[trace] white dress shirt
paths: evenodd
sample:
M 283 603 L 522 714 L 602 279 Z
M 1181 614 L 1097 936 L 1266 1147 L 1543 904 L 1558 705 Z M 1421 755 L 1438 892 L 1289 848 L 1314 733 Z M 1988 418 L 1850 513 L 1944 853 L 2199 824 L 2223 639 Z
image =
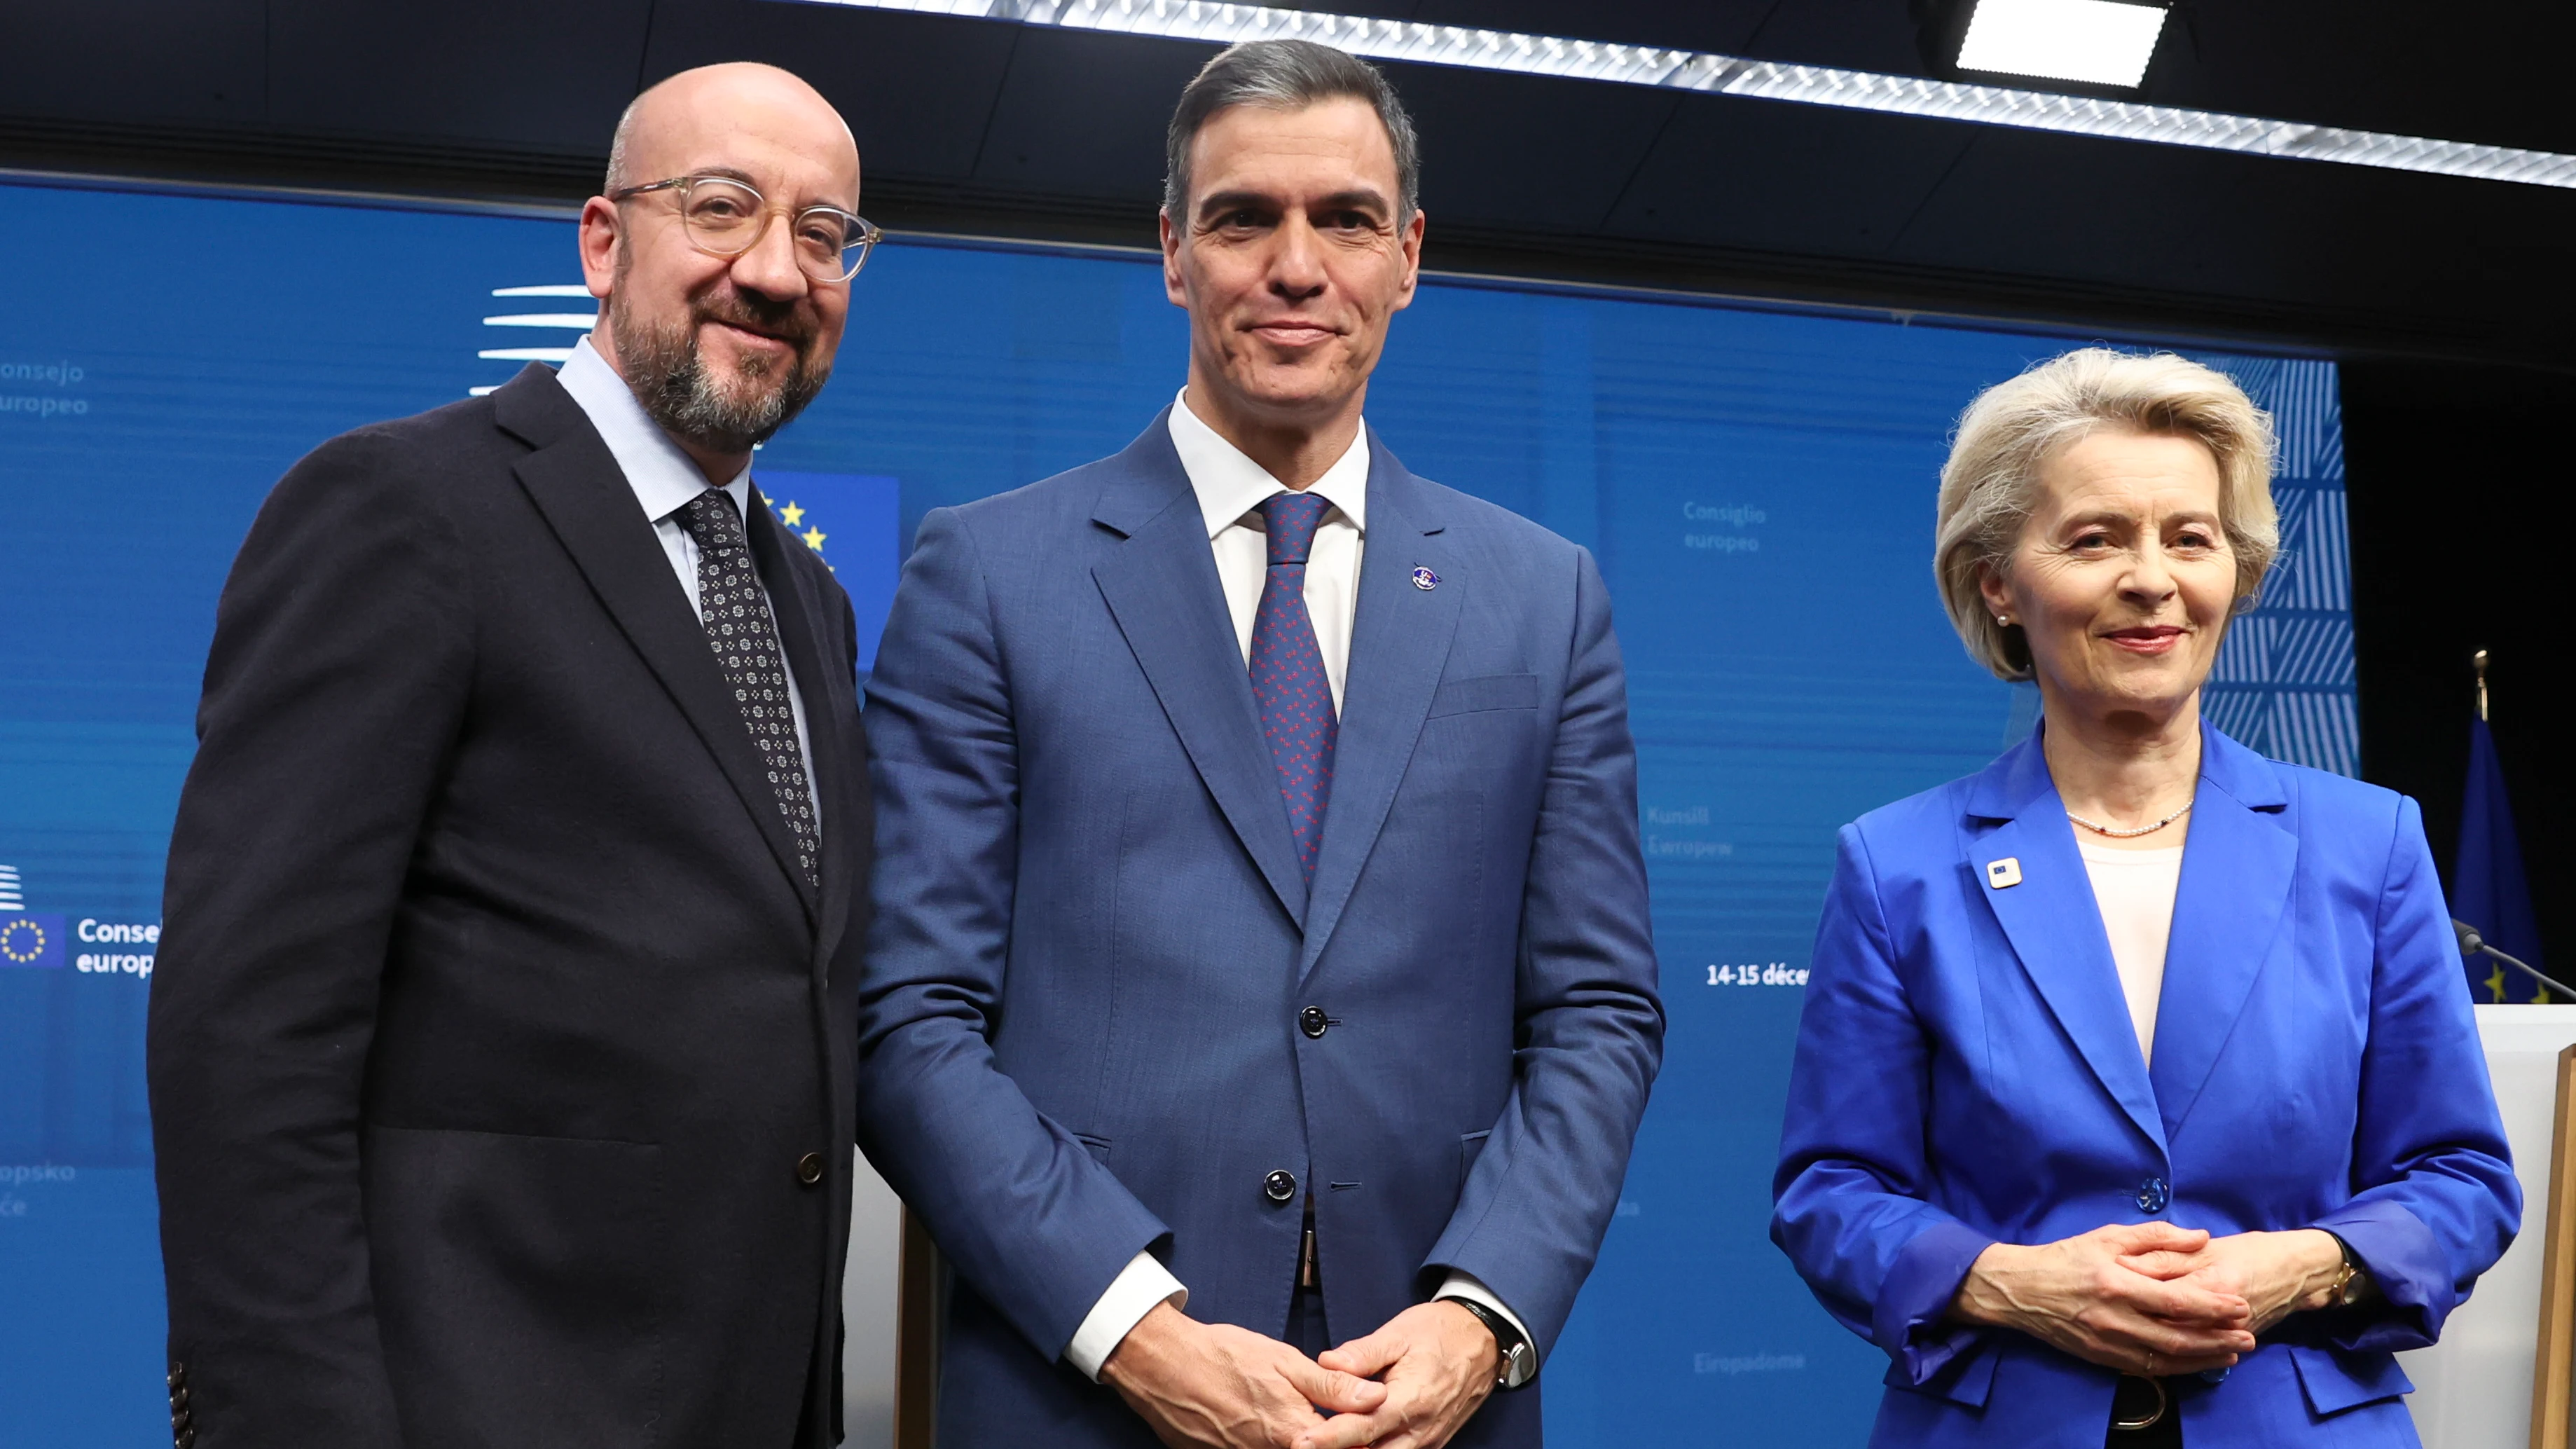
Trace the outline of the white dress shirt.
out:
M 1268 565 L 1265 523 L 1258 506 L 1288 489 L 1190 410 L 1184 388 L 1169 414 L 1169 434 L 1199 503 L 1240 651 L 1249 665 L 1252 633 Z M 1305 490 L 1331 503 L 1317 529 L 1306 566 L 1304 596 L 1337 713 L 1342 706 L 1365 538 L 1369 456 L 1364 423 L 1343 455 Z M 1136 1323 L 1163 1301 L 1185 1308 L 1188 1290 L 1160 1261 L 1140 1251 L 1088 1312 L 1064 1352 L 1065 1361 L 1096 1382 L 1102 1365 Z M 1469 1298 L 1501 1314 L 1527 1339 L 1527 1329 L 1505 1304 L 1472 1276 L 1453 1271 L 1435 1296 Z
M 2099 908 L 2142 1056 L 2151 1062 L 2172 917 L 2184 847 L 2132 851 L 2079 840 L 2079 848 Z
M 1169 433 L 1200 505 L 1238 643 L 1248 667 L 1252 634 L 1267 570 L 1266 530 L 1259 506 L 1270 497 L 1290 490 L 1189 410 L 1185 391 L 1170 410 Z M 1342 704 L 1364 544 L 1369 458 L 1364 424 L 1340 458 L 1305 491 L 1331 503 L 1314 535 L 1306 567 L 1304 596 L 1337 713 Z
M 698 465 L 649 417 L 623 378 L 597 353 L 586 335 L 557 373 L 557 380 L 580 406 L 606 444 L 647 517 L 694 611 L 699 611 L 699 547 L 676 515 L 710 486 Z M 810 782 L 816 777 L 805 714 L 792 665 L 783 656 L 780 663 L 786 679 L 797 740 Z M 747 467 L 724 487 L 748 528 L 751 471 Z M 811 790 L 811 805 L 818 841 L 823 823 L 818 790 Z

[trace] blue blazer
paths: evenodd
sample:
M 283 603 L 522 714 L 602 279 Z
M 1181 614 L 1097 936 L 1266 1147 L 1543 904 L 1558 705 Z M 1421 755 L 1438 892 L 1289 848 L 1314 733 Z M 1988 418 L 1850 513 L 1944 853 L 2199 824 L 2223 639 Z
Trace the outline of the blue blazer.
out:
M 1191 1316 L 1283 1334 L 1311 1192 L 1328 1324 L 1338 1340 L 1370 1331 L 1462 1269 L 1511 1304 L 1545 1351 L 1561 1328 L 1611 1215 L 1662 1040 L 1621 665 L 1602 582 L 1588 553 L 1505 511 L 1409 474 L 1372 436 L 1366 549 L 1329 805 L 1311 888 L 1303 875 L 1196 499 L 1160 418 L 1123 453 L 1014 492 L 927 515 L 898 590 L 868 695 L 882 865 L 861 1003 L 860 1132 L 868 1156 L 925 1222 L 958 1274 L 941 1362 L 941 1442 L 954 1445 L 1150 1443 L 1140 1420 L 1058 1359 L 1082 1319 L 1134 1253 L 1151 1248 L 1189 1288 Z M 1537 1393 L 1498 1395 L 1461 1443 L 1537 1443 Z M 1286 1203 L 1264 1195 L 1274 1170 L 1298 1181 Z
M 2517 1230 L 2520 1205 L 2443 899 L 2413 801 L 2342 777 L 2265 760 L 2208 726 L 2172 925 L 2151 1072 L 2139 1049 L 2077 844 L 2035 736 L 1980 773 L 1878 810 L 1844 828 L 1801 1021 L 1771 1231 L 1828 1311 L 1891 1358 L 1873 1445 L 2099 1446 L 2116 1376 L 2015 1332 L 1964 1327 L 1942 1317 L 1974 1258 L 1993 1241 L 2036 1245 L 2117 1223 L 2163 1220 L 2220 1234 L 2321 1226 L 2346 1240 L 2384 1294 L 2366 1309 L 2291 1315 L 2221 1381 L 2182 1395 L 2183 1439 L 2197 1449 L 2280 1444 L 2415 1445 L 2393 1351 L 2426 1346 Z M 1990 863 L 2017 860 L 2019 884 L 1995 884 Z

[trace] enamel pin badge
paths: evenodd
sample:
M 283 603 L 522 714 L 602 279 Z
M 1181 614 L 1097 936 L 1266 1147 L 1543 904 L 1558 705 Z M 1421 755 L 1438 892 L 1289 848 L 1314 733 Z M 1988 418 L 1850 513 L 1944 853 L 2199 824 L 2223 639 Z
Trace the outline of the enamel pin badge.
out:
M 1987 863 L 1986 872 L 1990 887 L 2000 889 L 2016 886 L 2022 882 L 2023 877 L 2021 867 L 2017 857 L 2006 857 Z
M 1416 588 L 1425 591 L 1433 590 L 1440 584 L 1440 577 L 1429 567 L 1418 566 L 1411 571 L 1411 581 Z

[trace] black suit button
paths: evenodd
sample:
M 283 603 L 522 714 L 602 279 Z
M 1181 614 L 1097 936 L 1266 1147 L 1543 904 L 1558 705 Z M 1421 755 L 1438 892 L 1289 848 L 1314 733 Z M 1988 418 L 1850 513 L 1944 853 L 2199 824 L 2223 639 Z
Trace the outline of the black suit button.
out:
M 182 1383 L 171 1391 L 170 1400 L 174 1410 L 183 1409 L 188 1405 L 190 1397 L 190 1390 Z
M 1264 1197 L 1276 1204 L 1285 1204 L 1296 1196 L 1297 1181 L 1294 1175 L 1284 1170 L 1274 1170 L 1265 1177 L 1263 1187 Z
M 187 1381 L 187 1373 L 184 1363 L 173 1364 L 168 1376 L 168 1384 L 174 1390 L 183 1388 Z
M 825 1162 L 821 1153 L 809 1152 L 799 1159 L 796 1165 L 796 1176 L 801 1185 L 812 1186 L 819 1184 L 824 1176 Z
M 174 1435 L 188 1433 L 192 1428 L 192 1416 L 189 1410 L 182 1408 L 174 1411 L 172 1418 L 172 1427 Z
M 1325 1035 L 1332 1022 L 1321 1007 L 1309 1005 L 1299 1013 L 1298 1021 L 1301 1030 L 1309 1039 L 1319 1039 Z
M 179 1431 L 174 1438 L 175 1449 L 192 1449 L 194 1441 L 194 1432 L 192 1427 Z

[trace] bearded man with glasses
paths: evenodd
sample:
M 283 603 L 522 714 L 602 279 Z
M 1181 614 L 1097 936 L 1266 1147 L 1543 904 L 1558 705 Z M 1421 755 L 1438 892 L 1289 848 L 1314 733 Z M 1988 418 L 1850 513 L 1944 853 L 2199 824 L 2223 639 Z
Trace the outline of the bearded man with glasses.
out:
M 601 319 L 559 373 L 534 365 L 492 395 L 334 438 L 293 468 L 260 511 L 222 596 L 192 767 L 169 855 L 165 942 L 149 1010 L 148 1066 L 161 1196 L 174 1437 L 180 1449 L 289 1445 L 812 1446 L 837 1442 L 838 1291 L 849 1216 L 856 972 L 872 833 L 850 603 L 823 564 L 775 521 L 748 474 L 753 449 L 809 404 L 828 378 L 854 277 L 878 233 L 858 216 L 859 156 L 840 115 L 804 81 L 771 67 L 732 64 L 679 74 L 640 96 L 619 124 L 607 184 L 581 213 L 579 252 Z

